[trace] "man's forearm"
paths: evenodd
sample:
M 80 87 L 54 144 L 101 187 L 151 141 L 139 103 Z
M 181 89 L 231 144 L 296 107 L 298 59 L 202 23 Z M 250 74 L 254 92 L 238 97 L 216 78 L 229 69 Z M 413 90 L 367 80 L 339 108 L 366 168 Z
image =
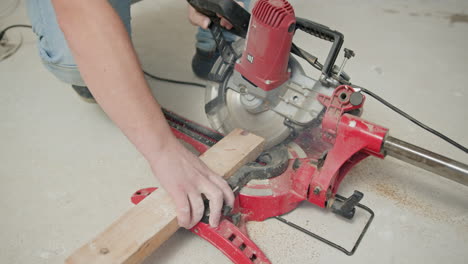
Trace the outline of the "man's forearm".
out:
M 73 53 L 83 79 L 100 105 L 109 116 L 121 129 L 147 159 L 153 162 L 158 156 L 158 152 L 165 148 L 165 144 L 174 138 L 164 118 L 159 105 L 153 97 L 144 77 L 136 54 L 123 24 L 111 5 L 105 0 L 98 0 L 88 1 L 84 5 L 82 0 L 52 0 L 59 24 Z
M 98 102 L 111 119 L 115 122 L 149 162 L 154 174 L 158 178 L 160 183 L 168 192 L 176 205 L 179 225 L 188 228 L 193 227 L 202 217 L 204 210 L 203 196 L 209 200 L 210 212 L 209 222 L 213 226 L 218 226 L 223 202 L 232 207 L 234 203 L 234 195 L 228 184 L 218 175 L 211 170 L 198 158 L 179 143 L 171 132 L 158 104 L 152 95 L 144 77 L 135 52 L 122 22 L 116 13 L 106 0 L 52 0 L 60 26 L 71 49 L 84 81 Z

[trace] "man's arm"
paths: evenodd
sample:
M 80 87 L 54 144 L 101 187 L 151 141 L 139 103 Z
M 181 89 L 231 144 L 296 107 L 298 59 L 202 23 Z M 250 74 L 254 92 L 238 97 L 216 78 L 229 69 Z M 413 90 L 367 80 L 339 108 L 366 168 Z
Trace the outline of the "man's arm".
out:
M 160 106 L 153 97 L 144 77 L 137 57 L 129 37 L 122 22 L 107 0 L 94 0 L 90 1 L 76 0 L 52 0 L 56 13 L 58 22 L 65 36 L 85 82 L 95 98 L 102 108 L 149 162 L 154 174 L 173 199 L 178 211 L 178 221 L 180 226 L 189 228 L 196 224 L 202 217 L 204 207 L 201 195 L 203 193 L 210 201 L 210 224 L 215 227 L 219 221 L 223 200 L 229 205 L 233 206 L 234 196 L 226 182 L 220 177 L 207 168 L 205 164 L 181 145 L 172 133 L 161 111 Z

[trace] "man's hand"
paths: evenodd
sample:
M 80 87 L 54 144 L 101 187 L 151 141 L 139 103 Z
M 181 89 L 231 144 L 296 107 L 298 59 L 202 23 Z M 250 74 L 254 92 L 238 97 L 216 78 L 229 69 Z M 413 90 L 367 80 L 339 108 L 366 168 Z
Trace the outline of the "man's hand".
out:
M 204 29 L 207 29 L 211 22 L 209 18 L 195 10 L 191 5 L 188 5 L 188 18 L 191 24 L 197 26 L 199 26 Z M 224 18 L 223 18 L 219 15 L 218 15 L 221 19 L 220 23 L 222 27 L 224 27 L 229 30 L 230 28 L 231 30 L 233 26 Z M 244 7 L 244 3 L 237 1 L 237 3 L 243 7 Z
M 216 174 L 211 170 L 197 157 L 176 140 L 167 145 L 156 162 L 151 163 L 152 170 L 164 188 L 174 200 L 177 208 L 177 212 L 178 222 L 181 227 L 187 228 L 191 228 L 200 221 L 203 215 L 204 209 L 202 194 L 209 200 L 210 215 L 209 222 L 212 227 L 218 226 L 224 201 L 227 205 L 232 207 L 234 203 L 234 196 L 232 190 L 223 178 Z

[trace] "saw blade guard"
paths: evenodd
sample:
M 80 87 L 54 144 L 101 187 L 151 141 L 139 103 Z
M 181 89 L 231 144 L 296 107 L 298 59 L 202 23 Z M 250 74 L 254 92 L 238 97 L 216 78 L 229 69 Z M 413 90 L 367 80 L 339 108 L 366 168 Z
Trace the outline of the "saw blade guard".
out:
M 257 2 L 253 10 L 246 39 L 241 39 L 231 44 L 225 42 L 218 31 L 212 30 L 220 55 L 208 77 L 214 81 L 207 83 L 205 111 L 212 127 L 218 131 L 225 134 L 236 128 L 241 128 L 266 138 L 266 149 L 294 138 L 304 129 L 315 124 L 319 125 L 318 118 L 324 108 L 317 98 L 318 94 L 331 95 L 334 87 L 323 82 L 317 81 L 307 76 L 298 62 L 290 53 L 292 45 L 292 39 L 297 26 L 293 8 L 286 0 L 262 0 Z
M 318 118 L 324 107 L 317 99 L 317 94 L 331 94 L 334 90 L 324 86 L 318 81 L 306 76 L 300 64 L 291 56 L 288 64 L 292 76 L 282 86 L 270 91 L 265 91 L 247 81 L 238 71 L 231 71 L 225 81 L 221 83 L 215 82 L 209 82 L 206 89 L 205 100 L 205 110 L 209 121 L 212 128 L 224 134 L 228 133 L 236 128 L 242 128 L 265 138 L 267 149 L 299 134 L 303 129 L 319 123 Z

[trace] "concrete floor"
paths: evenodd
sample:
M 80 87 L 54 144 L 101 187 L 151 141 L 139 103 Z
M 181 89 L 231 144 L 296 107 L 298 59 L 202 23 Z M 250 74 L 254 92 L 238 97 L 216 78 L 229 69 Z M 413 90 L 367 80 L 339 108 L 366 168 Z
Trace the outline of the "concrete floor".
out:
M 75 249 L 93 237 L 131 206 L 128 196 L 137 189 L 157 185 L 145 161 L 135 149 L 97 106 L 84 103 L 74 94 L 69 86 L 58 81 L 43 68 L 38 58 L 33 35 L 24 30 L 25 44 L 15 55 L 0 63 L 1 96 L 0 101 L 0 211 L 0 263 L 59 263 Z M 423 121 L 468 146 L 468 109 L 466 105 L 468 64 L 468 1 L 403 0 L 387 1 L 291 0 L 298 16 L 309 18 L 337 29 L 346 35 L 345 47 L 354 49 L 358 56 L 348 63 L 347 70 L 355 82 L 369 88 Z M 340 194 L 349 195 L 355 189 L 365 192 L 364 203 L 374 209 L 376 217 L 356 254 L 351 258 L 311 238 L 304 236 L 274 220 L 249 224 L 251 236 L 274 263 L 466 263 L 468 254 L 468 188 L 390 158 L 383 161 L 371 157 L 356 167 L 342 184 Z M 142 1 L 133 7 L 133 39 L 144 68 L 148 71 L 163 76 L 187 80 L 197 80 L 191 72 L 189 63 L 193 54 L 195 28 L 186 21 L 184 1 Z M 468 156 L 403 119 L 370 98 L 366 104 L 365 118 L 391 128 L 391 135 L 430 149 L 468 164 Z M 180 230 L 144 263 L 231 263 L 209 244 L 185 230 Z M 344 222 L 332 214 L 308 205 L 304 205 L 287 217 L 305 225 L 310 229 L 350 248 L 366 217 L 362 213 L 351 223 Z M 203 111 L 203 89 L 150 81 L 155 95 L 164 106 L 203 124 L 207 124 Z M 308 51 L 324 55 L 327 45 L 298 33 L 295 41 Z M 0 20 L 0 29 L 14 23 L 27 22 L 23 2 L 14 14 Z

